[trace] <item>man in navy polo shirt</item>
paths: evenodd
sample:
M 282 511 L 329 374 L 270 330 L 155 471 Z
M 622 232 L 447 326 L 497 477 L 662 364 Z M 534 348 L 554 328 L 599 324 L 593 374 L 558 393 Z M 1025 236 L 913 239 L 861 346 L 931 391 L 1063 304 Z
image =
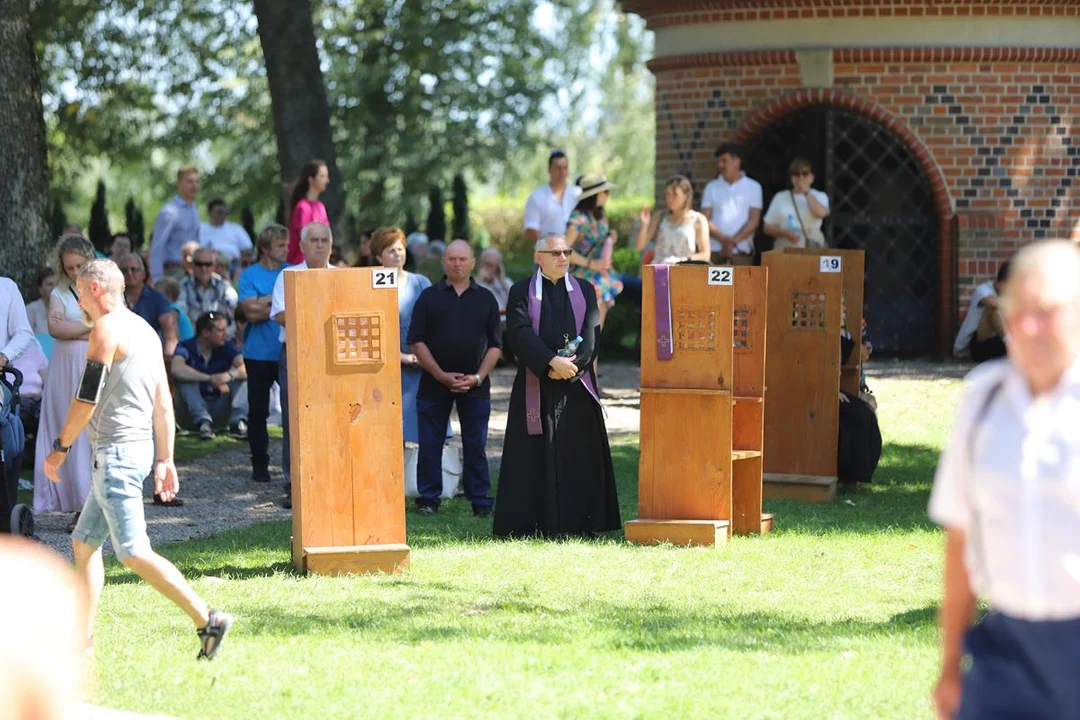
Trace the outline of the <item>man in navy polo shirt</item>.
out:
M 243 352 L 248 378 L 248 435 L 254 482 L 270 482 L 267 425 L 272 385 L 278 380 L 281 344 L 279 338 L 280 326 L 272 319 L 270 312 L 275 282 L 283 269 L 288 250 L 289 232 L 283 225 L 271 224 L 262 231 L 257 240 L 259 261 L 242 272 L 239 279 L 239 302 L 247 320 L 244 336 Z
M 493 294 L 470 278 L 476 261 L 471 248 L 464 240 L 455 240 L 446 249 L 442 260 L 446 275 L 441 282 L 423 291 L 414 307 L 408 340 L 423 369 L 417 397 L 419 444 L 417 475 L 419 497 L 416 502 L 418 513 L 430 515 L 438 511 L 442 489 L 441 457 L 450 410 L 456 405 L 461 425 L 464 460 L 463 480 L 466 494 L 477 517 L 491 516 L 493 500 L 488 497 L 490 483 L 486 447 L 491 404 L 489 375 L 501 355 L 501 322 L 498 304 Z
M 226 338 L 227 320 L 221 312 L 206 312 L 198 318 L 196 324 L 196 336 L 179 344 L 170 369 L 177 384 L 177 395 L 182 402 L 177 406 L 178 424 L 185 406 L 191 420 L 188 429 L 197 429 L 200 439 L 208 440 L 214 437 L 214 425 L 223 426 L 228 419 L 231 432 L 238 437 L 246 438 L 247 426 L 243 406 L 233 401 L 246 382 L 247 376 L 243 357 L 232 342 Z

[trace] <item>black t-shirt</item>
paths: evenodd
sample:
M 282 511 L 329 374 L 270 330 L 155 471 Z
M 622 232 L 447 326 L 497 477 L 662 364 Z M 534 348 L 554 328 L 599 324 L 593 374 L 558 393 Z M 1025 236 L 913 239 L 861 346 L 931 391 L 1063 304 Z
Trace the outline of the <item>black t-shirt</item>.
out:
M 414 306 L 408 340 L 410 344 L 421 342 L 425 344 L 442 370 L 472 375 L 477 373 L 488 349 L 502 347 L 500 315 L 498 304 L 493 294 L 470 279 L 470 286 L 461 295 L 444 279 L 437 284 L 423 291 Z M 451 392 L 425 371 L 420 382 L 419 395 L 430 395 Z M 469 391 L 479 397 L 490 397 L 490 381 L 486 377 L 482 385 Z

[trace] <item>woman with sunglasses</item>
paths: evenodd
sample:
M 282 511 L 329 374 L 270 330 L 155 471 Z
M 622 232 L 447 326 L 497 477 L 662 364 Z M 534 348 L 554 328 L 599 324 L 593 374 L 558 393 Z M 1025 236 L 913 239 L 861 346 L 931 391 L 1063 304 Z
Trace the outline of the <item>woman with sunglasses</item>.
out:
M 799 156 L 790 165 L 791 190 L 778 192 L 773 198 L 764 218 L 764 232 L 774 238 L 774 249 L 789 247 L 806 248 L 824 248 L 826 243 L 822 228 L 823 221 L 830 213 L 828 196 L 823 192 L 812 188 L 814 177 L 810 162 Z

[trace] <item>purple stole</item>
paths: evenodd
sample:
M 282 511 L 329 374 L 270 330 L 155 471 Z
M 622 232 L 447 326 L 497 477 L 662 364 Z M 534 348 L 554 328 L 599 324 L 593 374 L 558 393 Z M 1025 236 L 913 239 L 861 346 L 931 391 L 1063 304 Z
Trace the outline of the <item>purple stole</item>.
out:
M 671 316 L 670 281 L 669 271 L 671 266 L 665 265 L 654 265 L 654 272 L 654 300 L 656 339 L 656 356 L 659 361 L 670 361 L 673 357 L 673 332 Z
M 540 380 L 530 369 L 526 368 L 526 414 L 528 435 L 542 435 Z M 564 278 L 568 289 L 578 334 L 582 332 L 586 309 L 586 303 L 580 284 L 572 275 L 568 274 Z M 528 314 L 534 332 L 539 336 L 541 305 L 542 275 L 538 270 L 530 284 L 527 296 L 528 302 Z M 600 402 L 588 369 L 581 376 L 582 383 L 596 402 Z

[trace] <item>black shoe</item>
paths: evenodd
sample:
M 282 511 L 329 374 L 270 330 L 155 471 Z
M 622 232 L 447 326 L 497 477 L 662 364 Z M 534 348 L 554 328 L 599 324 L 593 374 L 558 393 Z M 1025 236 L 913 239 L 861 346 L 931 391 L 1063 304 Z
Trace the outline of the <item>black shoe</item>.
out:
M 199 439 L 205 441 L 214 439 L 215 435 L 211 425 L 209 422 L 204 422 L 199 425 L 197 430 Z
M 234 425 L 230 426 L 230 432 L 235 439 L 246 440 L 248 437 L 248 426 L 246 420 L 241 420 Z
M 283 498 L 282 503 L 282 507 L 286 509 L 292 509 L 292 501 L 291 494 L 286 494 Z
M 253 468 L 252 478 L 253 482 L 260 483 L 267 483 L 271 481 L 271 477 L 267 468 L 265 467 Z
M 180 507 L 184 506 L 184 502 L 181 498 L 177 497 L 167 501 L 163 500 L 158 494 L 154 494 L 153 503 L 155 505 L 167 507 Z
M 436 515 L 438 511 L 437 507 L 430 505 L 421 505 L 416 508 L 417 513 L 420 515 L 425 515 L 429 516 Z
M 492 508 L 489 506 L 479 506 L 473 508 L 473 516 L 480 518 L 490 518 L 492 515 Z
M 197 630 L 201 645 L 197 659 L 212 660 L 217 654 L 233 622 L 233 617 L 229 614 L 211 609 L 209 613 L 209 621 L 206 626 Z

